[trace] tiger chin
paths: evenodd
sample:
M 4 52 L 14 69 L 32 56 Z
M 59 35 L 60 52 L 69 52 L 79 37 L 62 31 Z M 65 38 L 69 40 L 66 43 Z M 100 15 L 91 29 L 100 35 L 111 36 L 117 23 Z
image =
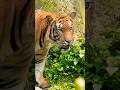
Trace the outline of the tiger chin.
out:
M 44 11 L 42 11 L 38 9 L 38 10 L 35 11 L 35 74 L 37 85 L 38 86 L 41 88 L 45 88 L 49 87 L 48 80 L 43 77 L 44 69 L 45 65 L 47 61 L 47 57 L 49 49 L 51 48 L 52 44 L 56 43 L 58 44 L 60 49 L 64 51 L 65 51 L 69 50 L 74 40 L 75 33 L 73 32 L 75 32 L 73 24 L 73 19 L 74 19 L 76 15 L 75 12 L 73 12 L 69 15 L 67 16 L 63 15 L 59 15 L 57 14 Z

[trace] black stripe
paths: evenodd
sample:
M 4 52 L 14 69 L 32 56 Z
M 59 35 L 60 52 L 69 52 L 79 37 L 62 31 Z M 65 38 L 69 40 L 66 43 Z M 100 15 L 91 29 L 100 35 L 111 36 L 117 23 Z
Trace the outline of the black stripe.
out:
M 37 53 L 34 55 L 40 55 L 42 54 L 37 54 Z
M 43 48 L 42 42 L 42 38 L 40 34 L 39 44 L 41 48 L 42 46 Z M 42 34 L 42 29 L 41 32 Z
M 11 66 L 1 66 L 0 68 L 3 69 L 8 69 L 6 70 L 10 69 L 13 69 L 15 67 Z
M 9 81 L 5 80 L 7 81 L 5 83 L 4 81 L 0 79 L 0 88 L 5 88 L 3 89 L 8 88 L 10 88 L 17 85 L 18 84 L 18 80 L 16 79 Z
M 44 30 L 41 30 L 40 40 L 39 43 L 40 47 L 43 47 L 45 34 L 46 34 L 48 26 L 48 23 Z
M 16 42 L 15 35 L 15 26 L 16 14 L 16 10 L 15 12 L 13 22 L 13 23 L 10 34 L 11 35 L 10 38 L 11 46 L 14 52 L 15 51 L 18 49 L 19 49 Z
M 50 29 L 49 37 L 52 41 L 53 39 L 53 35 L 52 37 L 54 27 L 56 24 L 55 23 L 57 22 L 53 21 L 55 22 L 52 22 Z
M 57 21 L 59 21 L 61 19 L 65 18 L 65 16 L 60 16 L 62 17 L 59 17 Z
M 27 12 L 29 12 L 28 8 L 29 10 L 31 6 L 30 7 L 31 2 L 26 2 L 24 6 L 21 10 L 19 24 L 19 35 L 18 33 L 19 37 L 20 43 L 22 43 L 22 27 L 24 23 L 25 25 L 26 16 L 27 18 L 29 13 Z
M 47 27 L 46 25 L 45 29 L 43 33 L 43 38 L 42 36 L 43 40 L 43 44 L 44 42 L 44 38 L 47 31 L 49 25 L 47 23 Z
M 47 19 L 46 23 L 47 21 L 47 24 L 44 30 L 41 30 L 41 32 L 39 42 L 40 47 L 43 47 L 44 41 L 45 36 L 47 31 L 50 24 L 50 23 Z M 45 19 L 46 19 L 46 18 L 45 17 Z M 50 31 L 51 31 L 51 30 L 50 29 Z
M 52 39 L 52 35 L 51 37 L 52 33 L 52 28 L 50 28 L 49 38 Z
M 34 62 L 38 64 L 43 62 L 44 60 L 45 59 L 42 59 L 38 60 L 34 60 L 36 61 Z
M 52 31 L 53 34 L 53 38 L 55 33 L 56 28 L 56 24 L 53 29 L 53 33 Z

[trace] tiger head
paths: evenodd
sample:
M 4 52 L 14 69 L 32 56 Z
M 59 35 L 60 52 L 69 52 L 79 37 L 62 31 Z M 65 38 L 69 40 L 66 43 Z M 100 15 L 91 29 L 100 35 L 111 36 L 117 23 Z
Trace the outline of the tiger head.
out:
M 46 16 L 50 19 L 48 20 L 52 20 L 50 24 L 50 31 L 49 35 L 50 39 L 59 45 L 61 50 L 65 50 L 63 51 L 69 50 L 70 46 L 71 46 L 73 41 L 74 41 L 74 36 L 75 36 L 74 32 L 76 32 L 74 30 L 72 18 L 69 16 L 61 16 L 54 20 L 49 18 L 52 18 L 50 16 Z

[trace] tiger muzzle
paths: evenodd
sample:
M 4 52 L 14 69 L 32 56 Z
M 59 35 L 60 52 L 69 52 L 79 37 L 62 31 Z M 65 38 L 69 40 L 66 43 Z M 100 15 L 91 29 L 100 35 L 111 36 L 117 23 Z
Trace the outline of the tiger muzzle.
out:
M 60 45 L 60 49 L 66 51 L 68 51 L 70 49 L 71 43 L 72 42 L 66 42 L 66 41 Z

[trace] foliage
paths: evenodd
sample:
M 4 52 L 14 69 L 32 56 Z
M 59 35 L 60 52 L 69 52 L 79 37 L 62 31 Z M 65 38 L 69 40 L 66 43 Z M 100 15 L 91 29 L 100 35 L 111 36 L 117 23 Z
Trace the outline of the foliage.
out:
M 50 81 L 52 84 L 54 81 L 54 84 L 61 81 L 62 83 L 64 80 L 64 84 L 67 80 L 68 83 L 68 81 L 73 82 L 75 78 L 79 77 L 80 76 L 84 76 L 85 72 L 85 62 L 86 64 L 84 54 L 85 53 L 84 49 L 85 51 L 84 46 L 84 39 L 80 39 L 79 41 L 74 42 L 73 46 L 71 48 L 68 52 L 61 52 L 58 46 L 54 45 L 56 46 L 52 47 L 50 51 L 49 50 L 48 61 L 47 66 L 45 70 L 45 74 L 46 76 Z M 69 82 L 68 84 L 70 84 Z M 60 90 L 62 90 L 61 88 Z
M 95 14 L 96 17 L 94 17 L 96 21 L 97 24 L 96 27 L 92 27 L 94 28 L 94 33 L 91 41 L 89 42 L 91 43 L 86 43 L 86 59 L 87 63 L 86 70 L 85 75 L 86 73 L 86 90 L 119 90 L 120 88 L 120 70 L 119 72 L 120 66 L 120 19 L 120 13 L 118 12 L 113 11 L 118 9 L 113 8 L 113 3 L 112 4 L 110 3 L 114 0 L 111 0 L 109 3 L 108 0 L 104 0 L 102 3 L 102 1 L 96 2 L 100 4 L 96 4 L 101 6 L 99 6 L 97 7 L 100 7 L 96 9 Z M 102 12 L 100 13 L 103 14 L 99 17 L 97 17 L 96 13 L 98 10 Z M 114 2 L 115 3 L 116 0 Z M 101 11 L 102 10 L 104 11 Z M 98 24 L 99 23 L 101 24 Z
M 92 43 L 88 45 L 87 44 L 86 53 L 86 60 L 88 60 L 87 63 L 88 61 L 86 73 L 86 79 L 87 77 L 86 81 L 90 83 L 90 82 L 94 84 L 96 83 L 101 85 L 105 85 L 102 87 L 106 87 L 110 89 L 111 90 L 119 90 L 116 88 L 120 88 L 119 86 L 120 82 L 118 79 L 119 77 L 120 79 L 120 72 L 117 72 L 120 67 L 120 51 L 119 53 L 120 47 L 119 49 L 120 42 L 119 44 L 120 40 L 118 37 L 120 37 L 120 35 L 119 28 L 115 28 L 119 26 L 117 26 L 113 27 L 115 26 L 111 25 L 111 29 L 109 25 L 109 28 L 110 30 L 104 31 L 107 33 L 102 32 L 103 35 L 103 33 L 106 35 L 101 36 L 100 34 L 99 39 L 100 40 L 96 43 Z M 116 34 L 113 32 L 119 31 Z M 111 68 L 108 68 L 109 67 Z
M 57 3 L 56 0 L 35 0 L 35 8 L 37 9 L 41 9 L 46 11 L 55 12 L 57 8 L 54 7 L 57 7 Z

